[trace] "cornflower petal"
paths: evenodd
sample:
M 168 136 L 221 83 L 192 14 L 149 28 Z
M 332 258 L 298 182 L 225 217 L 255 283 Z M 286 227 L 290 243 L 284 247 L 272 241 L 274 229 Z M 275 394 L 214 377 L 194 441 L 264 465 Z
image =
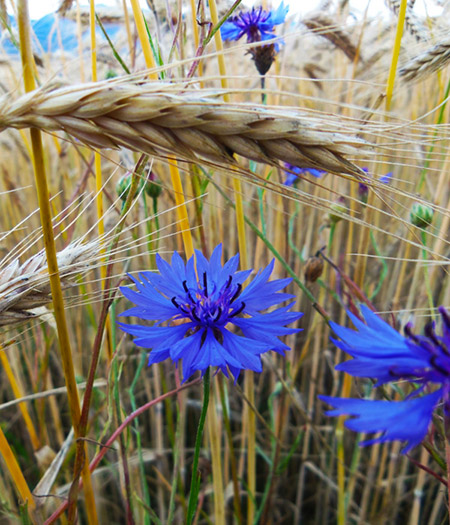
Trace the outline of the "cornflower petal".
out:
M 325 413 L 330 416 L 350 415 L 357 418 L 345 421 L 345 427 L 357 432 L 368 433 L 383 432 L 383 434 L 379 437 L 361 442 L 361 446 L 390 441 L 406 441 L 406 446 L 401 452 L 405 453 L 422 442 L 427 432 L 435 408 L 442 396 L 442 388 L 431 394 L 417 398 L 400 401 L 382 401 L 336 398 L 325 396 L 318 397 L 335 408 Z
M 443 401 L 445 418 L 450 417 L 450 338 L 448 334 L 450 323 L 447 312 L 442 306 L 439 310 L 443 319 L 442 337 L 436 334 L 434 322 L 426 327 L 425 336 L 417 336 L 412 333 L 411 328 L 405 329 L 406 337 L 401 335 L 365 306 L 360 306 L 365 323 L 352 314 L 348 314 L 357 330 L 352 330 L 330 322 L 334 332 L 339 337 L 340 341 L 333 340 L 336 345 L 351 355 L 353 359 L 337 365 L 335 370 L 342 370 L 354 376 L 374 378 L 378 380 L 375 386 L 394 381 L 403 380 L 410 383 L 415 389 L 404 401 L 378 401 L 334 398 L 325 396 L 318 397 L 336 408 L 327 415 L 337 416 L 347 414 L 358 417 L 346 422 L 346 426 L 355 431 L 369 433 L 382 431 L 382 436 L 360 443 L 364 445 L 398 440 L 407 442 L 404 453 L 416 446 L 424 439 L 432 418 L 433 412 L 439 404 Z M 422 395 L 424 391 L 434 390 L 436 386 L 440 387 L 430 394 Z

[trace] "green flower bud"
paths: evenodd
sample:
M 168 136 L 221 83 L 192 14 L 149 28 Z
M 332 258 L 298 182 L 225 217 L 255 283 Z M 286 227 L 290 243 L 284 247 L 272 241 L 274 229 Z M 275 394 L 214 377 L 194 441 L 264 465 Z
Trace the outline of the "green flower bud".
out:
M 145 187 L 145 191 L 148 196 L 154 199 L 156 199 L 160 196 L 162 192 L 163 187 L 162 189 L 161 183 L 156 177 L 153 172 L 151 172 L 147 180 Z
M 421 228 L 426 229 L 432 222 L 434 213 L 433 209 L 429 206 L 422 203 L 417 202 L 413 204 L 410 213 L 410 220 L 412 224 Z
M 342 220 L 342 217 L 333 213 L 333 212 L 346 213 L 348 212 L 348 208 L 346 205 L 345 200 L 342 196 L 337 202 L 331 205 L 329 214 L 328 215 L 328 220 L 330 225 L 336 224 L 337 223 Z

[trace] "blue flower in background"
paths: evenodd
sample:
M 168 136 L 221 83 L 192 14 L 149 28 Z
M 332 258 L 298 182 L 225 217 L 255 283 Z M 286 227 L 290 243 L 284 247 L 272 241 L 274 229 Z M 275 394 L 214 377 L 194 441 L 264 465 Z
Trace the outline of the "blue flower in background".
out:
M 197 250 L 195 263 L 194 256 L 185 264 L 178 253 L 173 253 L 171 265 L 157 255 L 158 274 L 146 271 L 139 274 L 140 281 L 130 276 L 137 288 L 138 293 L 125 287 L 120 288 L 124 296 L 137 305 L 121 314 L 157 322 L 152 326 L 135 325 L 118 323 L 122 330 L 135 336 L 134 342 L 139 346 L 152 349 L 149 358 L 149 365 L 160 362 L 169 358 L 176 363 L 182 358 L 183 381 L 187 380 L 195 371 L 200 370 L 203 374 L 209 366 L 217 366 L 228 378 L 228 369 L 236 379 L 241 370 L 247 369 L 262 372 L 261 354 L 272 349 L 282 354 L 290 348 L 279 340 L 280 336 L 300 331 L 286 326 L 300 318 L 303 314 L 289 311 L 293 303 L 266 313 L 261 312 L 295 296 L 279 292 L 288 285 L 291 279 L 268 280 L 273 270 L 274 260 L 251 281 L 244 289 L 243 284 L 253 270 L 238 271 L 239 255 L 235 255 L 222 266 L 222 245 L 217 245 L 209 261 Z
M 241 12 L 239 15 L 230 17 L 221 27 L 221 32 L 223 40 L 239 40 L 242 36 L 246 35 L 248 43 L 258 42 L 275 38 L 274 30 L 274 26 L 284 23 L 289 7 L 284 5 L 283 0 L 276 11 L 267 11 L 260 7 L 255 9 L 254 6 L 251 11 Z M 278 45 L 276 44 L 276 50 L 278 50 Z
M 358 194 L 362 202 L 367 203 L 369 190 L 369 186 L 366 184 L 362 182 L 360 182 L 358 186 Z M 379 178 L 377 181 L 385 184 L 389 184 L 391 180 L 393 173 L 394 172 L 389 172 Z M 368 174 L 369 174 L 368 169 L 364 167 L 361 169 Z
M 282 1 L 277 10 L 266 11 L 261 7 L 247 11 L 241 12 L 239 15 L 230 17 L 221 27 L 221 35 L 224 40 L 238 40 L 245 35 L 248 43 L 252 43 L 269 40 L 275 38 L 274 26 L 284 23 L 289 6 L 285 6 Z M 273 43 L 253 48 L 248 51 L 251 56 L 260 75 L 264 76 L 270 68 L 279 49 L 279 43 Z
M 382 432 L 382 436 L 362 442 L 361 446 L 397 440 L 407 442 L 403 452 L 408 451 L 422 442 L 426 435 L 435 409 L 439 404 L 443 402 L 445 418 L 450 418 L 450 318 L 444 307 L 439 308 L 442 319 L 442 335 L 436 334 L 434 322 L 427 325 L 423 336 L 414 335 L 409 324 L 405 328 L 405 336 L 401 335 L 366 307 L 361 306 L 365 324 L 349 312 L 349 315 L 358 332 L 333 323 L 329 323 L 340 340 L 333 340 L 337 346 L 354 358 L 335 367 L 353 376 L 377 379 L 376 386 L 398 380 L 407 381 L 418 387 L 403 401 L 381 401 L 335 398 L 327 396 L 318 396 L 335 409 L 326 413 L 331 416 L 350 415 L 357 418 L 346 421 L 346 427 L 359 432 L 370 433 Z
M 37 20 L 31 21 L 33 47 L 39 54 L 42 50 L 47 53 L 54 53 L 61 50 L 68 52 L 77 51 L 79 45 L 77 33 L 77 22 L 63 17 L 59 17 L 52 13 Z M 7 54 L 18 54 L 18 50 L 11 40 L 7 31 L 0 32 L 0 43 Z M 104 26 L 110 38 L 113 40 L 121 29 L 121 24 L 104 22 Z M 12 28 L 17 28 L 17 22 L 15 17 L 10 16 L 8 22 Z M 96 30 L 98 41 L 105 41 L 104 35 L 99 28 Z M 89 30 L 83 32 L 82 37 L 83 41 L 89 43 Z M 106 7 L 100 4 L 96 7 Z
M 299 180 L 298 175 L 310 175 L 316 178 L 320 178 L 328 172 L 316 169 L 308 168 L 301 168 L 293 165 L 289 163 L 285 163 L 285 168 L 290 171 L 286 171 L 287 175 L 284 185 L 289 186 L 293 186 L 295 182 Z

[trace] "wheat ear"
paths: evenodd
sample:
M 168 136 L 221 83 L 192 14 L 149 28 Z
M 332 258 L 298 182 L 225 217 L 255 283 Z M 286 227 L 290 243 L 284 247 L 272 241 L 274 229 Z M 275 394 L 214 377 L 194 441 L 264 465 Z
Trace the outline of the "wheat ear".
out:
M 35 310 L 51 302 L 51 294 L 50 283 L 45 254 L 42 250 L 21 264 L 17 259 L 0 270 L 0 326 L 13 325 L 35 318 L 42 312 Z M 71 276 L 86 272 L 91 268 L 98 265 L 101 243 L 94 241 L 89 243 L 73 242 L 57 254 L 58 264 L 62 286 L 66 288 L 77 285 L 71 280 Z
M 274 165 L 284 161 L 300 167 L 314 168 L 336 173 L 364 175 L 360 168 L 346 159 L 345 155 L 355 155 L 358 148 L 367 148 L 368 144 L 362 140 L 332 128 L 331 119 L 312 117 L 290 108 L 268 109 L 263 107 L 225 103 L 215 99 L 213 95 L 203 96 L 202 92 L 176 92 L 172 85 L 132 82 L 105 82 L 53 89 L 41 89 L 27 94 L 12 102 L 10 95 L 0 99 L 0 129 L 33 127 L 50 132 L 63 130 L 91 147 L 116 149 L 122 146 L 158 157 L 176 156 L 183 160 L 197 162 L 202 158 L 223 166 L 235 162 L 234 153 L 255 161 Z
M 412 81 L 420 77 L 424 77 L 434 72 L 438 71 L 447 65 L 450 60 L 450 38 L 446 38 L 421 54 L 413 58 L 400 69 L 399 74 L 407 81 Z

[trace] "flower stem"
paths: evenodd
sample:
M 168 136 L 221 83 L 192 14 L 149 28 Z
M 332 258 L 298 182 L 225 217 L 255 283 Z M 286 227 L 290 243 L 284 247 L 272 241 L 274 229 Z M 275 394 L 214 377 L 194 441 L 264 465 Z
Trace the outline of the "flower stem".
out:
M 434 317 L 434 305 L 433 296 L 430 283 L 429 273 L 429 269 L 427 263 L 426 265 L 427 259 L 427 255 L 426 246 L 427 240 L 426 231 L 422 229 L 421 235 L 422 245 L 423 243 L 422 257 L 425 263 L 424 268 L 424 274 L 425 286 L 429 304 L 430 310 L 433 317 Z
M 197 429 L 192 470 L 191 484 L 188 504 L 187 519 L 187 523 L 190 525 L 194 519 L 200 486 L 200 475 L 198 472 L 198 467 L 199 457 L 203 433 L 208 407 L 209 403 L 210 385 L 210 369 L 208 366 L 203 379 L 203 404 Z

